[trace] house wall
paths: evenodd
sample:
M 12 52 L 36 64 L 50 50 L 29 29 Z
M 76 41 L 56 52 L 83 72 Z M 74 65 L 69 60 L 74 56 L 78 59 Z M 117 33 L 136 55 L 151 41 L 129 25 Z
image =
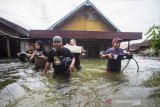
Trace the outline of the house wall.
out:
M 0 47 L 1 51 L 0 54 L 1 59 L 3 57 L 8 57 L 8 55 L 7 50 L 8 52 L 7 47 L 7 39 L 9 40 L 9 44 L 10 50 L 9 49 L 11 57 L 16 57 L 18 52 L 20 51 L 20 42 L 19 44 L 20 41 L 16 39 L 9 38 L 0 38 Z
M 92 8 L 87 6 L 80 10 L 72 16 L 71 16 L 63 21 L 63 22 L 55 27 L 54 26 L 54 30 L 67 30 L 84 31 L 92 31 L 109 32 L 117 32 L 112 29 L 111 29 L 109 25 L 104 22 L 102 17 L 101 16 L 96 10 Z M 110 47 L 111 47 L 111 40 L 92 40 L 78 39 L 77 42 L 78 45 L 83 47 L 87 52 L 87 56 L 90 57 L 99 57 L 99 53 L 100 51 L 104 51 Z M 64 37 L 65 42 L 69 42 L 69 39 L 65 39 Z
M 83 48 L 86 52 L 86 57 L 99 57 L 100 50 L 101 51 L 107 51 L 105 50 L 111 47 L 111 40 L 86 40 L 78 39 L 76 40 L 77 42 L 77 46 L 82 46 Z M 32 40 L 28 41 L 28 44 L 32 44 L 35 43 L 36 40 L 41 40 L 43 43 L 43 49 L 48 52 L 49 52 L 50 49 L 53 48 L 52 43 L 52 39 L 44 39 L 40 38 L 42 39 L 30 39 Z M 68 38 L 63 38 L 63 45 L 66 45 L 64 44 L 69 43 L 70 39 Z
M 21 40 L 20 43 L 20 52 L 26 52 L 28 50 L 29 42 L 30 41 L 25 40 Z
M 89 8 L 85 8 L 85 10 L 82 10 L 78 13 L 77 13 L 69 19 L 66 21 L 56 29 L 63 30 L 71 30 L 86 31 L 98 31 L 113 32 L 108 25 L 105 24 L 102 20 L 100 16 L 97 16 L 96 12 L 93 10 Z
M 0 23 L 0 33 L 1 31 L 0 38 L 0 47 L 1 51 L 0 53 L 0 57 L 17 57 L 17 53 L 21 51 L 22 49 L 25 50 L 25 47 L 21 47 L 21 39 L 19 39 L 19 36 L 23 34 L 21 34 L 17 31 L 2 23 Z
M 6 40 L 1 38 L 0 39 L 0 46 L 1 52 L 0 53 L 0 57 L 7 57 L 7 47 Z
M 84 49 L 84 51 L 85 49 L 87 53 L 86 54 L 87 57 L 99 57 L 100 50 L 101 51 L 107 51 L 105 50 L 111 47 L 111 40 L 103 40 L 105 41 L 99 40 L 86 40 L 88 41 L 77 40 L 77 44 L 78 46 L 82 46 Z
M 59 30 L 82 31 L 91 31 L 108 32 L 116 32 L 118 31 L 110 27 L 110 25 L 106 22 L 104 20 L 100 14 L 101 13 L 97 13 L 97 12 L 93 7 L 87 6 L 86 6 L 76 12 L 67 18 L 65 19 L 61 22 L 58 25 L 54 26 L 53 30 Z M 78 46 L 82 46 L 87 52 L 87 57 L 99 57 L 99 53 L 100 51 L 104 51 L 110 47 L 111 47 L 111 40 L 96 40 L 94 39 L 90 40 L 86 40 L 85 38 L 83 39 L 77 39 L 77 44 Z M 44 48 L 47 50 L 52 47 L 52 39 L 45 39 L 41 38 L 44 44 Z M 72 38 L 63 38 L 63 43 L 69 43 L 69 40 Z M 96 35 L 99 36 L 101 35 Z M 34 39 L 33 37 L 32 40 Z M 50 42 L 47 42 L 48 41 Z
M 69 18 L 63 21 L 61 24 L 54 28 L 54 30 L 67 30 L 84 31 L 92 31 L 109 32 L 114 32 L 107 24 L 102 21 L 102 19 L 100 15 L 98 17 L 97 11 L 96 11 L 92 8 L 87 7 L 85 8 L 84 8 Z M 100 40 L 90 40 L 80 39 L 76 41 L 79 46 L 83 46 L 83 47 L 87 52 L 87 56 L 90 57 L 99 57 L 99 53 L 100 51 L 104 51 L 110 47 L 111 47 L 111 40 L 104 40 L 106 41 Z M 69 39 L 65 39 L 64 37 L 64 43 L 69 43 Z

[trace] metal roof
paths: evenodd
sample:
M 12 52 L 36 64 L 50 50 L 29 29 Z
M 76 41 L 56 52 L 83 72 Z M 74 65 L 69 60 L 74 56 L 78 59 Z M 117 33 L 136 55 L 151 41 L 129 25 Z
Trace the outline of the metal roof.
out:
M 70 18 L 77 12 L 81 9 L 87 6 L 88 7 L 92 7 L 97 13 L 98 14 L 100 15 L 104 22 L 105 23 L 107 23 L 111 28 L 117 30 L 115 31 L 120 32 L 120 28 L 119 30 L 108 18 L 99 11 L 93 3 L 88 0 L 84 2 L 76 8 L 61 19 L 47 29 L 50 30 L 54 30 L 55 27 L 65 22 L 64 20 L 68 20 Z
M 135 40 L 142 39 L 142 32 L 106 32 L 90 31 L 76 31 L 60 30 L 30 30 L 30 38 L 36 38 L 38 39 L 47 38 L 45 39 L 49 38 L 53 38 L 53 37 L 58 35 L 62 37 L 63 38 L 69 38 L 82 39 L 86 40 L 84 39 L 93 39 L 91 40 L 96 39 L 103 40 L 112 39 L 116 37 L 120 38 L 124 40 Z
M 29 31 L 26 29 L 20 26 L 5 19 L 1 17 L 0 18 L 0 23 L 2 23 L 7 26 L 17 31 L 27 37 L 29 37 Z

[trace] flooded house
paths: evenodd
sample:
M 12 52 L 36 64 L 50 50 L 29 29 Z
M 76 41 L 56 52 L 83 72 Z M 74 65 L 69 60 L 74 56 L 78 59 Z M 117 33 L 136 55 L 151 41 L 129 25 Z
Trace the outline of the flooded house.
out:
M 142 33 L 140 32 L 122 32 L 104 15 L 99 11 L 93 3 L 88 0 L 80 4 L 80 5 L 57 22 L 51 26 L 46 30 L 30 30 L 30 39 L 34 41 L 40 39 L 42 40 L 46 49 L 50 48 L 51 46 L 52 38 L 57 35 L 61 36 L 63 38 L 64 44 L 69 42 L 70 38 L 74 38 L 77 40 L 77 44 L 84 47 L 83 48 L 87 51 L 87 56 L 90 57 L 98 57 L 100 51 L 103 51 L 111 47 L 111 42 L 113 38 L 117 37 L 123 39 L 123 41 L 128 41 L 128 44 L 130 40 L 137 40 L 142 38 Z
M 5 19 L 1 17 L 0 18 L 0 57 L 15 57 L 19 51 L 23 51 L 24 49 L 24 52 L 26 47 L 27 49 L 28 43 L 27 39 L 29 39 L 29 31 L 22 27 Z
M 133 51 L 139 52 L 137 51 L 143 51 L 150 48 L 151 46 L 151 42 L 150 44 L 151 40 L 146 40 L 140 43 L 133 44 L 130 46 L 130 50 Z
M 98 57 L 100 51 L 103 51 L 111 47 L 111 43 L 112 39 L 116 37 L 120 38 L 124 41 L 128 41 L 128 47 L 129 49 L 130 41 L 133 40 L 137 40 L 142 38 L 142 32 L 121 32 L 119 28 L 118 28 L 104 15 L 98 9 L 93 3 L 88 0 L 87 0 L 81 4 L 69 13 L 67 14 L 61 19 L 49 27 L 48 29 L 44 30 L 31 30 L 29 31 L 22 27 L 5 19 L 1 18 L 0 19 L 0 47 L 2 52 L 0 53 L 0 57 L 12 57 L 16 56 L 17 52 L 21 51 L 22 52 L 26 51 L 28 46 L 34 44 L 36 40 L 41 40 L 46 51 L 49 51 L 52 46 L 52 39 L 53 37 L 58 35 L 62 37 L 63 38 L 63 42 L 64 44 L 69 43 L 70 38 L 75 38 L 77 41 L 77 45 L 82 46 L 87 53 L 86 56 L 89 57 Z

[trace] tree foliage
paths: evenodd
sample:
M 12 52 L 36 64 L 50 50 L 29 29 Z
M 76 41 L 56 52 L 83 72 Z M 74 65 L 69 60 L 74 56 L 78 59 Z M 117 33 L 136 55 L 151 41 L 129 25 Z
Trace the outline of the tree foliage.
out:
M 154 51 L 154 53 L 153 54 L 157 56 L 158 55 L 160 54 L 159 52 L 160 48 L 160 24 L 158 25 L 154 25 L 150 28 L 148 30 L 145 35 L 147 36 L 146 40 L 149 40 L 148 43 Z

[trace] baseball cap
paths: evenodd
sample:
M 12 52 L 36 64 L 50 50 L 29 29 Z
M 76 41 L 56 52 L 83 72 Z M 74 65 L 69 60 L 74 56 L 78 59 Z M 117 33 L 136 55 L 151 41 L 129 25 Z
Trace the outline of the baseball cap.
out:
M 112 40 L 112 44 L 114 44 L 116 42 L 121 42 L 123 40 L 119 38 L 115 38 Z
M 62 38 L 59 36 L 54 36 L 53 38 L 53 42 L 62 42 Z

